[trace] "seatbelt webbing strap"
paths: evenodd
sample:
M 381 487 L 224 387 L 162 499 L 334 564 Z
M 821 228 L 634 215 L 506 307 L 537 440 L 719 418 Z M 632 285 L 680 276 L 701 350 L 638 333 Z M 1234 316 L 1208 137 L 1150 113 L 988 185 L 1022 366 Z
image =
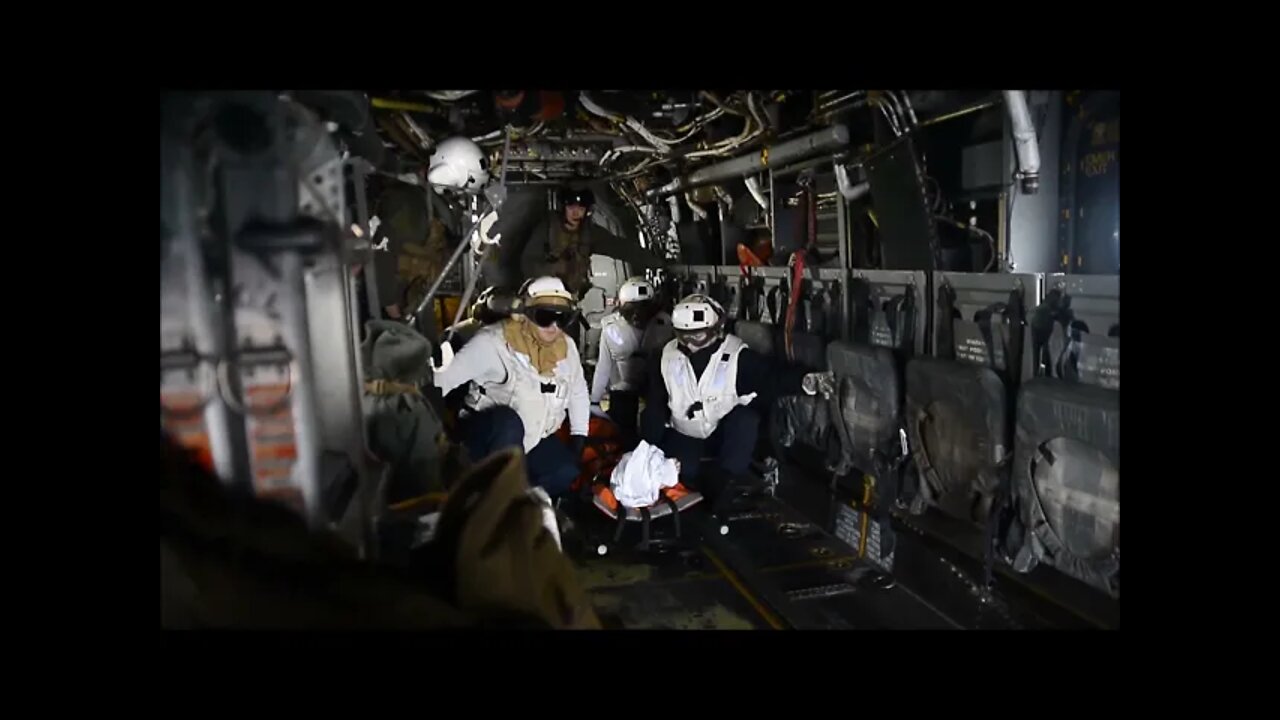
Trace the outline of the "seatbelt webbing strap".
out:
M 870 310 L 869 285 L 866 281 L 859 278 L 854 278 L 851 283 L 849 291 L 853 302 L 854 321 L 852 331 L 853 341 L 870 345 Z
M 955 291 L 949 284 L 944 283 L 938 288 L 937 311 L 939 317 L 936 354 L 939 359 L 955 360 L 954 334 L 953 323 L 954 317 Z

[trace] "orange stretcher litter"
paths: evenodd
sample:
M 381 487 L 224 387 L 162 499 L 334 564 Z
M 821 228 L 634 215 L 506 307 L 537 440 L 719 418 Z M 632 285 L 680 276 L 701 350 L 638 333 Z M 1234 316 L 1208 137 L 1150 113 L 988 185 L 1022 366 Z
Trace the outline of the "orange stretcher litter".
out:
M 638 549 L 647 550 L 651 543 L 650 521 L 669 516 L 673 518 L 676 540 L 681 537 L 680 513 L 703 501 L 703 494 L 688 489 L 681 483 L 662 490 L 660 499 L 650 506 L 638 508 L 621 506 L 611 490 L 609 480 L 614 468 L 626 452 L 617 426 L 607 419 L 593 416 L 590 420 L 588 436 L 581 460 L 582 470 L 574 485 L 575 491 L 590 487 L 594 506 L 616 523 L 612 543 L 619 543 L 627 522 L 642 523 L 642 539 Z M 596 550 L 601 556 L 607 552 L 608 547 L 602 543 Z M 567 435 L 566 427 L 562 427 L 560 432 Z

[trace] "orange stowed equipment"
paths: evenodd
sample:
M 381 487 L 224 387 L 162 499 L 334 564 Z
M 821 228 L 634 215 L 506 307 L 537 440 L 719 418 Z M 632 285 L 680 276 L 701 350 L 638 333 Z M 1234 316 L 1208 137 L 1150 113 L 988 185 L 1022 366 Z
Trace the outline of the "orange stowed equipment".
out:
M 766 266 L 774 253 L 770 240 L 766 237 L 759 240 L 749 246 L 743 243 L 739 243 L 736 249 L 740 268 L 757 267 Z

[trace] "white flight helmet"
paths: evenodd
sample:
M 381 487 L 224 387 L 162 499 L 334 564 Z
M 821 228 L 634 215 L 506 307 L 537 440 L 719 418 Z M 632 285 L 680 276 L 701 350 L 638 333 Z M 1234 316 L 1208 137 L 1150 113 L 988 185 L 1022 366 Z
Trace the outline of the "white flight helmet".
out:
M 574 304 L 572 295 L 558 277 L 552 276 L 543 276 L 527 281 L 520 291 L 520 295 L 526 306 L 540 305 L 551 306 L 570 306 Z
M 672 323 L 678 342 L 693 351 L 704 349 L 720 338 L 726 316 L 723 307 L 713 299 L 701 293 L 695 293 L 684 298 L 674 308 L 672 314 Z
M 644 328 L 659 310 L 655 291 L 652 285 L 642 277 L 633 277 L 624 282 L 618 290 L 618 313 L 631 325 L 638 328 Z
M 444 140 L 438 144 L 429 161 L 427 180 L 432 186 L 449 188 L 473 194 L 480 192 L 489 179 L 489 163 L 488 158 L 475 142 L 466 137 L 456 136 Z
M 642 277 L 634 277 L 627 280 L 618 288 L 618 301 L 620 306 L 624 306 L 629 303 L 647 301 L 652 301 L 655 297 L 655 292 L 652 284 Z
M 539 327 L 549 327 L 554 324 L 563 329 L 568 328 L 576 319 L 577 311 L 573 296 L 566 288 L 559 278 L 552 276 L 544 276 L 528 280 L 520 290 L 523 313 Z

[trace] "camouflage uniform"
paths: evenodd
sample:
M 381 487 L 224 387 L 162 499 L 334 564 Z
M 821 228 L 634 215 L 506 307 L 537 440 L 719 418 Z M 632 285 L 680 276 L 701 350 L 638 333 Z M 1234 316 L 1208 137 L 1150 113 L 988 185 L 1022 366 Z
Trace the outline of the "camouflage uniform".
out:
M 559 277 L 571 293 L 580 299 L 591 284 L 591 255 L 598 254 L 620 259 L 630 264 L 632 273 L 638 273 L 646 269 L 659 269 L 665 267 L 663 260 L 635 244 L 618 237 L 587 219 L 583 220 L 576 231 L 566 230 L 560 217 L 552 217 L 534 231 L 525 247 L 521 260 L 521 269 L 525 279 L 548 275 Z

